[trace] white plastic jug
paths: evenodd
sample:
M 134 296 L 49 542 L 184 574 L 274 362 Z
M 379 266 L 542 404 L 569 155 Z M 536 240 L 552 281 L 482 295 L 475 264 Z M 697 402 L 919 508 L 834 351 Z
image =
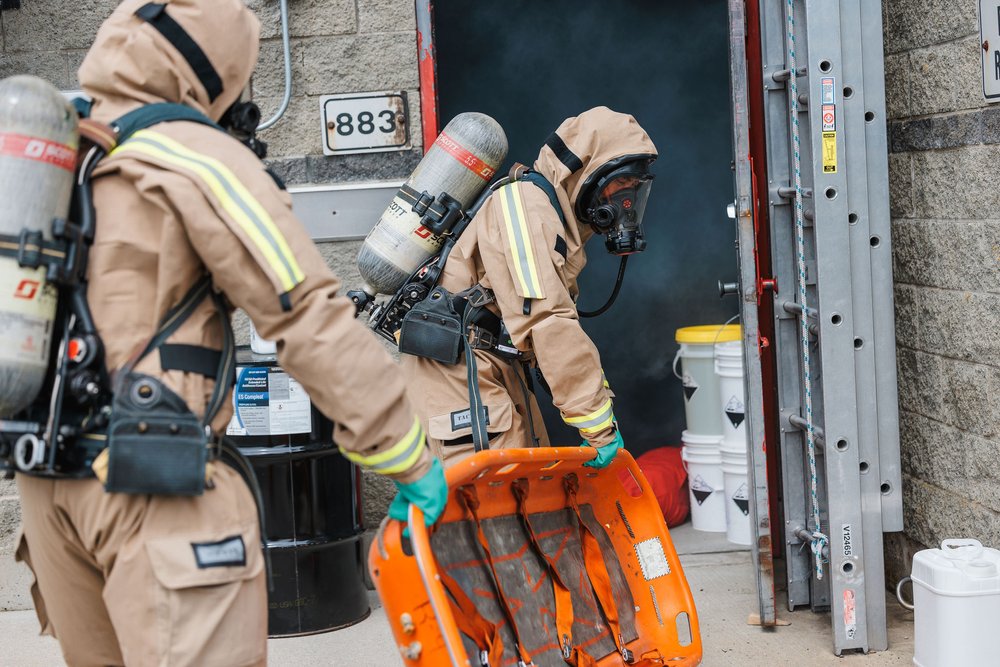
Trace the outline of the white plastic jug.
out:
M 926 549 L 915 554 L 912 567 L 915 645 L 914 664 L 923 667 L 939 667 L 993 665 L 1000 663 L 1000 555 L 1000 551 L 985 547 L 976 539 L 949 539 L 942 542 L 940 549 Z

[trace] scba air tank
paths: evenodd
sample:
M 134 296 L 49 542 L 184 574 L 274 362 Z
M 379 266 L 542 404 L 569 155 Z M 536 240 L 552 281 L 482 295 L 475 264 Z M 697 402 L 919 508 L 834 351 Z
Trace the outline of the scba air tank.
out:
M 491 180 L 506 156 L 508 145 L 506 136 L 500 125 L 486 114 L 468 112 L 460 114 L 448 123 L 404 185 L 417 193 L 426 192 L 435 197 L 444 192 L 460 202 L 463 209 L 471 205 L 478 195 Z M 357 262 L 359 270 L 366 284 L 365 291 L 371 295 L 395 293 L 412 273 L 437 252 L 443 239 L 432 235 L 420 224 L 421 216 L 412 211 L 412 205 L 400 191 L 394 198 L 366 239 L 359 252 Z
M 6 247 L 10 246 L 23 231 L 40 232 L 49 241 L 53 219 L 68 216 L 73 185 L 78 139 L 77 116 L 72 107 L 53 86 L 39 78 L 28 76 L 15 76 L 0 81 L 0 235 Z M 31 404 L 42 387 L 48 364 L 57 299 L 54 286 L 46 284 L 44 267 L 23 269 L 14 258 L 4 254 L 0 258 L 0 417 L 10 417 Z

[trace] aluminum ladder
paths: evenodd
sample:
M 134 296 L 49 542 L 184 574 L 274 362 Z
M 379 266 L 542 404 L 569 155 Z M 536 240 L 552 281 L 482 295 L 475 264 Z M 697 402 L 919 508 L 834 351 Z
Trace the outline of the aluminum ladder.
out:
M 900 469 L 881 4 L 878 0 L 729 0 L 737 230 L 740 262 L 739 291 L 744 328 L 750 477 L 754 487 L 752 511 L 761 624 L 774 624 L 776 615 L 771 543 L 783 534 L 789 611 L 806 606 L 831 613 L 834 653 L 887 649 L 883 533 L 902 530 L 902 486 Z M 769 506 L 767 459 L 780 453 L 782 504 L 779 513 Z M 808 439 L 812 424 L 820 526 L 813 521 Z M 806 410 L 804 346 L 808 349 L 812 412 Z M 763 383 L 761 359 L 772 366 L 775 382 Z M 768 423 L 779 442 L 767 445 Z M 800 164 L 798 185 L 794 169 L 796 145 Z M 803 309 L 799 283 L 801 267 L 806 305 Z M 819 573 L 812 547 L 822 552 Z M 772 525 L 769 516 L 780 516 L 781 526 Z

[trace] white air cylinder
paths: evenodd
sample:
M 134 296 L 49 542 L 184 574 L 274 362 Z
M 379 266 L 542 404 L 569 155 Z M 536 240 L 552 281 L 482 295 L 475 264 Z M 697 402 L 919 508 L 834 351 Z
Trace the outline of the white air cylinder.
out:
M 445 192 L 460 202 L 463 209 L 468 208 L 493 177 L 507 155 L 508 142 L 504 131 L 495 120 L 485 114 L 471 112 L 460 114 L 449 122 L 405 183 L 418 193 L 426 192 L 435 197 Z M 410 275 L 437 252 L 443 242 L 442 238 L 431 235 L 420 223 L 421 216 L 413 212 L 411 203 L 397 193 L 377 224 L 368 235 L 358 254 L 357 263 L 368 294 L 394 294 Z
M 913 557 L 912 571 L 914 614 L 914 664 L 923 667 L 980 666 L 1000 664 L 1000 635 L 997 625 L 1000 614 L 1000 551 L 985 547 L 976 539 L 951 539 L 942 541 L 941 549 L 928 549 L 917 552 Z
M 77 116 L 72 107 L 51 84 L 34 76 L 14 76 L 0 81 L 0 235 L 17 237 L 23 230 L 43 232 L 45 240 L 50 240 L 52 220 L 68 216 L 73 184 L 78 141 Z M 46 284 L 44 267 L 33 269 L 20 267 L 14 258 L 0 255 L 0 417 L 11 417 L 31 404 L 42 387 L 48 364 L 57 300 L 55 287 Z

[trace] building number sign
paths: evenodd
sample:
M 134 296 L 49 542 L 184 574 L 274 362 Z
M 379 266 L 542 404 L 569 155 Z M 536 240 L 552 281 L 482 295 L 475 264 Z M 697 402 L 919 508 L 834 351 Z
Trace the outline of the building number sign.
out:
M 405 91 L 380 93 L 362 93 L 322 96 L 321 101 L 323 152 L 327 155 L 408 150 L 412 147 L 410 139 L 407 97 Z

